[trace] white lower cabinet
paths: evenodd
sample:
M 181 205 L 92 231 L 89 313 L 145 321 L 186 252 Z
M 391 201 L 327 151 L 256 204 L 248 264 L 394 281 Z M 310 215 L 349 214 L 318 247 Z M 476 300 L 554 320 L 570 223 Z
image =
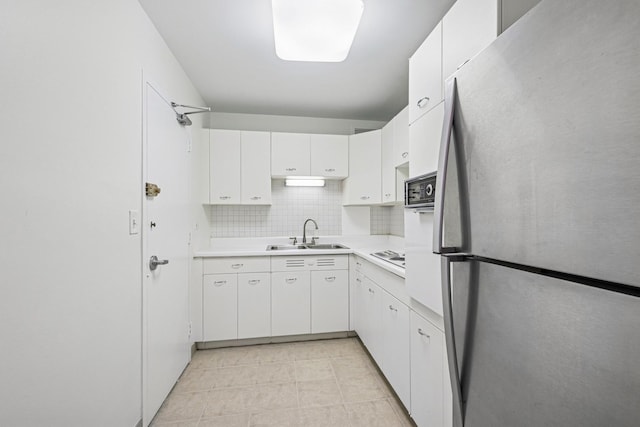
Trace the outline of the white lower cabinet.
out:
M 432 323 L 411 311 L 410 321 L 411 327 L 411 416 L 418 426 L 443 426 L 444 420 L 444 400 L 443 367 L 444 339 L 443 332 L 436 328 Z
M 311 333 L 323 333 L 330 332 L 345 331 L 349 329 L 349 301 L 348 270 L 338 270 L 334 271 L 311 271 Z
M 381 332 L 383 345 L 381 349 L 382 359 L 382 370 L 398 396 L 406 408 L 410 408 L 410 378 L 411 374 L 410 367 L 410 310 L 408 306 L 386 292 L 383 291 L 381 301 Z
M 238 275 L 238 339 L 251 338 L 271 336 L 271 280 L 270 273 L 247 273 Z
M 272 320 L 272 336 L 307 334 L 311 332 L 310 313 L 311 315 L 311 298 L 310 279 L 309 272 L 304 271 L 290 272 L 274 272 L 271 277 L 272 281 L 271 306 Z
M 205 341 L 210 341 L 236 339 L 238 330 L 237 319 L 238 312 L 237 295 L 237 274 L 214 274 L 214 275 L 203 275 L 203 300 L 205 309 L 203 315 L 203 336 Z
M 361 293 L 361 300 L 360 304 L 361 314 L 360 330 L 357 331 L 361 339 L 374 359 L 380 363 L 381 357 L 381 349 L 384 344 L 380 333 L 382 317 L 381 316 L 381 295 L 383 291 L 371 280 L 365 276 L 363 283 L 363 290 Z

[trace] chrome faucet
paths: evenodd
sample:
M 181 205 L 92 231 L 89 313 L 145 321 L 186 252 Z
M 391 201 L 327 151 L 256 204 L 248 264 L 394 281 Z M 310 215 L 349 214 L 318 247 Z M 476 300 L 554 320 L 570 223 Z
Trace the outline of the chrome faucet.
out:
M 318 230 L 318 226 L 315 220 L 311 219 L 307 219 L 304 223 L 303 228 L 303 235 L 302 244 L 306 244 L 306 227 L 308 222 L 311 221 L 315 225 L 315 229 Z M 316 243 L 315 242 L 315 237 L 313 237 L 312 240 L 312 244 Z

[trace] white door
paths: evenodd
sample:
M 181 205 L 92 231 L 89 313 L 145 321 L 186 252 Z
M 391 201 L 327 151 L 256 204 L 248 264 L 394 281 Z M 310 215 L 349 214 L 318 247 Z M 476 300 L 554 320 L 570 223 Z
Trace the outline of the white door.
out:
M 147 81 L 144 86 L 143 133 L 143 176 L 145 182 L 156 184 L 162 191 L 155 197 L 143 196 L 143 221 L 142 225 L 143 251 L 143 425 L 148 425 L 189 361 L 188 314 L 189 177 L 188 170 L 189 142 L 187 130 L 178 123 L 169 102 Z M 149 262 L 151 256 L 157 256 L 159 260 L 168 260 L 168 264 L 158 266 L 152 272 Z

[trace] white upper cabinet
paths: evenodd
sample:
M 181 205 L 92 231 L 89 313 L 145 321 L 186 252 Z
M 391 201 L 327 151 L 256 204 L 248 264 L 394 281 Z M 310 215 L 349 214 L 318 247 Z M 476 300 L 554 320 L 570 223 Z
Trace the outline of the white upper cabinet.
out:
M 209 202 L 212 204 L 239 204 L 241 197 L 240 183 L 241 177 L 241 136 L 240 131 L 228 130 L 220 130 L 210 129 L 209 190 Z
M 429 173 L 436 171 L 438 167 L 440 143 L 444 116 L 444 103 L 440 103 L 437 107 L 430 111 L 410 126 L 409 131 L 410 143 L 411 161 L 409 164 L 409 175 L 413 177 Z
M 409 123 L 412 123 L 443 100 L 442 77 L 442 25 L 440 22 L 429 35 L 423 43 L 409 60 Z
M 349 177 L 344 181 L 343 192 L 343 205 L 368 205 L 381 203 L 381 129 L 349 136 Z
M 349 175 L 348 170 L 348 135 L 336 135 L 314 134 L 310 136 L 310 168 L 312 176 L 321 176 L 329 178 L 345 178 Z
M 393 165 L 396 167 L 405 165 L 406 163 L 410 161 L 409 138 L 409 107 L 407 106 L 394 117 L 392 121 L 393 123 Z
M 209 204 L 271 204 L 271 178 L 269 157 L 270 153 L 270 133 L 232 130 L 223 130 L 211 129 L 210 133 L 209 186 Z
M 241 204 L 271 204 L 271 172 L 269 158 L 271 150 L 271 137 L 269 132 L 259 132 L 241 131 Z
M 306 134 L 272 132 L 272 139 L 271 161 L 272 177 L 300 176 L 310 176 L 310 135 Z
M 393 160 L 394 136 L 394 121 L 392 120 L 381 129 L 381 144 L 382 190 L 382 203 L 394 203 L 396 200 L 396 172 Z
M 277 178 L 283 178 L 289 176 L 318 176 L 328 178 L 342 179 L 348 176 L 348 136 L 344 135 L 286 133 L 272 132 L 271 164 L 271 176 Z
M 499 29 L 499 5 L 497 0 L 457 0 L 442 20 L 443 79 L 445 80 L 459 68 L 487 46 L 497 37 Z

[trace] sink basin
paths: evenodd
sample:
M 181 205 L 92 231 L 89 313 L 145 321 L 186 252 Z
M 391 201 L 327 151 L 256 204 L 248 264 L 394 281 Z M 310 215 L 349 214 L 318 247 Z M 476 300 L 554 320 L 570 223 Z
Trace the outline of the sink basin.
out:
M 310 249 L 349 249 L 349 248 L 345 246 L 340 244 L 331 243 L 329 244 L 323 244 L 307 245 L 307 248 Z
M 268 245 L 266 250 L 269 251 L 294 250 L 314 249 L 321 250 L 350 249 L 344 245 L 333 243 L 328 244 L 318 244 L 310 245 L 312 244 L 302 245 Z
M 296 250 L 307 249 L 307 245 L 268 245 L 266 250 L 270 251 L 277 250 Z

